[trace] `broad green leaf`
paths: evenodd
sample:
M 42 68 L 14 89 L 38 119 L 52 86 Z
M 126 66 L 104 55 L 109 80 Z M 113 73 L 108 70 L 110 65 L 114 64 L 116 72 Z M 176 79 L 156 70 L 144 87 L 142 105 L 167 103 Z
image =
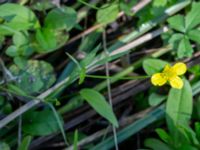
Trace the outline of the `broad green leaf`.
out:
M 31 136 L 28 136 L 24 137 L 21 144 L 20 145 L 17 150 L 29 150 L 29 146 L 31 142 L 32 138 Z
M 56 8 L 50 11 L 47 15 L 45 19 L 45 26 L 49 27 L 53 29 L 59 30 L 62 29 L 66 29 L 68 31 L 72 29 L 75 25 L 76 24 L 77 16 L 76 12 L 73 8 L 69 7 L 66 7 L 64 6 L 60 8 Z
M 185 20 L 186 30 L 188 31 L 195 27 L 196 26 L 200 23 L 200 14 L 199 16 L 200 12 L 200 8 L 199 10 L 200 6 L 200 2 L 193 2 L 192 5 L 192 7 L 190 11 L 186 16 Z
M 50 110 L 45 110 L 41 111 L 32 111 L 28 112 L 23 115 L 23 126 L 22 128 L 24 132 L 29 134 L 33 136 L 42 136 L 51 134 L 55 132 L 59 131 L 59 126 L 53 112 Z
M 166 143 L 170 143 L 172 139 L 168 133 L 164 130 L 160 128 L 158 128 L 157 127 L 156 132 L 162 140 Z
M 28 60 L 23 57 L 14 57 L 14 62 L 20 69 L 24 69 L 22 68 L 26 67 L 27 61 Z
M 171 28 L 175 29 L 176 30 L 181 32 L 185 32 L 185 26 L 184 17 L 181 15 L 176 15 L 172 17 L 171 17 L 167 20 Z
M 191 119 L 193 101 L 192 94 L 192 90 L 190 85 L 188 81 L 184 79 L 184 85 L 182 89 L 177 89 L 171 88 L 171 89 L 168 96 L 166 107 L 166 114 L 167 124 L 169 129 L 171 133 L 175 133 L 176 127 L 180 125 L 185 126 L 187 126 L 189 123 L 190 117 Z
M 184 36 L 184 34 L 176 33 L 177 34 L 173 34 L 170 38 L 169 41 L 170 45 L 172 45 L 174 49 L 177 49 L 178 47 L 178 45 L 183 38 Z
M 158 59 L 145 59 L 143 62 L 143 68 L 148 75 L 153 75 L 153 74 L 161 72 L 168 63 L 165 61 Z
M 102 95 L 98 92 L 92 89 L 82 89 L 80 92 L 81 95 L 83 99 L 87 101 L 93 108 L 98 113 L 109 121 L 115 126 L 118 127 L 118 123 L 114 113 L 113 112 L 113 111 L 110 105 L 108 104 L 103 95 Z
M 9 68 L 11 72 L 14 76 L 18 77 L 18 79 L 15 83 L 15 85 L 19 87 L 21 89 L 28 94 L 30 94 L 43 91 L 49 88 L 55 81 L 55 76 L 53 71 L 53 67 L 48 63 L 44 61 L 30 60 L 29 60 L 24 68 L 22 68 L 20 69 L 17 65 L 13 65 Z
M 14 34 L 13 37 L 13 41 L 14 45 L 18 46 L 18 47 L 22 45 L 28 44 L 29 40 L 28 38 L 28 34 L 27 34 L 23 32 L 18 32 Z
M 184 36 L 182 40 L 180 42 L 178 48 L 178 53 L 177 51 L 178 55 L 178 58 L 189 57 L 191 57 L 193 52 L 193 49 L 188 38 L 189 37 Z
M 112 22 L 115 21 L 115 20 L 117 17 L 119 11 L 118 4 L 114 3 L 112 4 L 106 4 L 101 7 L 102 8 L 97 11 L 96 19 L 97 17 L 97 22 L 103 24 L 107 24 Z
M 10 3 L 6 3 L 2 5 L 0 5 L 0 18 L 2 18 L 5 20 L 3 24 L 5 26 L 14 31 L 19 31 L 26 30 L 30 29 L 39 28 L 39 23 L 34 13 L 28 8 L 24 6 L 18 4 Z M 0 34 L 3 35 L 8 35 L 13 34 L 13 32 L 8 30 L 7 30 L 0 25 Z
M 153 150 L 171 150 L 173 149 L 168 146 L 168 145 L 157 139 L 152 138 L 148 138 L 150 139 L 145 140 L 145 146 L 152 149 Z
M 38 42 L 42 49 L 40 50 L 37 51 L 39 52 L 49 52 L 55 49 L 57 45 L 56 37 L 54 31 L 52 29 L 48 28 L 41 28 L 43 29 L 38 29 L 36 33 L 36 41 Z
M 16 46 L 13 45 L 9 46 L 6 50 L 6 54 L 11 57 L 19 56 L 18 55 L 18 48 Z
M 156 93 L 152 93 L 149 97 L 148 101 L 150 105 L 150 106 L 154 106 L 158 105 L 163 102 L 166 98 L 168 96 L 162 95 L 160 95 Z
M 31 55 L 32 53 L 33 55 L 34 50 L 32 46 L 31 48 L 31 44 L 26 44 L 28 45 L 23 45 L 19 47 L 18 47 L 14 45 L 9 46 L 6 51 L 6 54 L 11 57 L 18 57 L 16 56 L 22 57 L 20 56 L 25 57 L 27 57 Z
M 0 141 L 0 150 L 10 150 L 10 148 L 8 144 L 4 142 Z
M 198 42 L 196 43 L 200 44 L 200 30 L 194 30 L 196 29 L 189 31 L 188 33 L 188 37 L 195 42 Z

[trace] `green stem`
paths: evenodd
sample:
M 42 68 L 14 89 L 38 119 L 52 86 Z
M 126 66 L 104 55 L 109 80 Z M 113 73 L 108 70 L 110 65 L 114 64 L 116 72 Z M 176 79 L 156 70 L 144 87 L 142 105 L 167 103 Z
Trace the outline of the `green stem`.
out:
M 94 9 L 99 10 L 101 8 L 99 8 L 94 5 L 88 3 L 82 0 L 78 0 L 79 2 L 85 5 Z
M 65 131 L 62 124 L 61 120 L 56 110 L 52 104 L 48 102 L 45 103 L 50 107 L 54 114 L 55 118 L 57 122 L 61 132 L 65 143 L 66 145 L 70 145 L 69 144 L 67 141 L 66 134 L 65 136 Z
M 126 77 L 118 78 L 118 80 L 131 80 L 144 79 L 151 77 L 149 76 L 130 76 Z M 105 79 L 113 79 L 113 77 L 109 76 L 94 75 L 86 75 L 86 77 L 91 78 Z

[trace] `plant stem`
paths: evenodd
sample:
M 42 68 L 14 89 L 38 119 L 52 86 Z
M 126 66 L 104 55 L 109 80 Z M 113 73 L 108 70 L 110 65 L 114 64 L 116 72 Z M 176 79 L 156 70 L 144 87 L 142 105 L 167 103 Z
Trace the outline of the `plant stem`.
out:
M 149 76 L 130 76 L 126 77 L 121 77 L 117 79 L 119 80 L 131 80 L 144 79 L 151 77 Z M 113 79 L 113 77 L 109 76 L 94 75 L 86 75 L 86 77 L 91 78 L 105 79 Z
M 113 109 L 112 96 L 111 88 L 110 77 L 109 66 L 109 62 L 106 62 L 105 65 L 106 77 L 108 78 L 106 79 L 107 85 L 107 89 L 109 102 L 111 106 L 112 110 Z M 105 29 L 103 32 L 103 46 L 105 54 L 106 59 L 107 58 L 109 57 L 107 49 L 106 33 Z M 112 129 L 113 133 L 115 146 L 115 150 L 116 150 L 120 149 L 118 147 L 117 132 L 116 129 L 114 125 L 112 125 Z

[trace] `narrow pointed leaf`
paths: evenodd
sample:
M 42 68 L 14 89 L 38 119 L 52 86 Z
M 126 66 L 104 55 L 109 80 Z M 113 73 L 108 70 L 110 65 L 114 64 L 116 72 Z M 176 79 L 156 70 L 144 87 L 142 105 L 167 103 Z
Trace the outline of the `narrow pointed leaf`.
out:
M 105 96 L 103 96 L 98 92 L 92 89 L 82 89 L 80 92 L 81 96 L 95 109 L 95 111 L 112 123 L 114 126 L 118 127 L 118 123 L 116 118 L 111 107 L 107 102 L 104 97 Z

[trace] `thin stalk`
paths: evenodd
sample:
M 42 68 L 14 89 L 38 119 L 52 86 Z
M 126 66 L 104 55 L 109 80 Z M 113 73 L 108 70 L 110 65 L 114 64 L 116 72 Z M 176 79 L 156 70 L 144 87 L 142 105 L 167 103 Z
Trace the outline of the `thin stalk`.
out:
M 22 136 L 22 115 L 20 115 L 18 119 L 18 148 L 21 144 Z M 21 102 L 19 102 L 19 106 L 21 106 Z
M 109 64 L 107 61 L 105 64 L 106 77 L 109 77 L 106 79 L 107 85 L 107 89 L 109 102 L 111 106 L 112 110 L 113 109 L 112 96 L 111 90 L 110 75 L 109 68 Z M 107 44 L 106 36 L 106 32 L 104 29 L 103 34 L 103 46 L 105 54 L 105 57 L 108 58 L 109 56 L 108 57 Z M 118 147 L 117 132 L 116 129 L 114 125 L 112 125 L 112 129 L 114 138 L 115 148 L 116 150 L 120 149 Z
M 79 2 L 89 7 L 97 10 L 102 9 L 97 7 L 96 6 L 86 2 L 82 0 L 78 0 Z
M 56 110 L 52 104 L 47 102 L 46 104 L 50 107 L 54 114 L 56 120 L 59 127 L 65 143 L 67 145 L 69 145 L 68 141 L 67 143 L 67 140 L 64 129 L 59 116 Z
M 123 77 L 117 79 L 119 80 L 132 80 L 145 79 L 151 77 L 149 76 L 129 76 L 127 77 Z M 112 76 L 108 76 L 94 75 L 86 75 L 87 78 L 94 78 L 98 79 L 96 78 L 101 79 L 113 79 L 113 77 Z

